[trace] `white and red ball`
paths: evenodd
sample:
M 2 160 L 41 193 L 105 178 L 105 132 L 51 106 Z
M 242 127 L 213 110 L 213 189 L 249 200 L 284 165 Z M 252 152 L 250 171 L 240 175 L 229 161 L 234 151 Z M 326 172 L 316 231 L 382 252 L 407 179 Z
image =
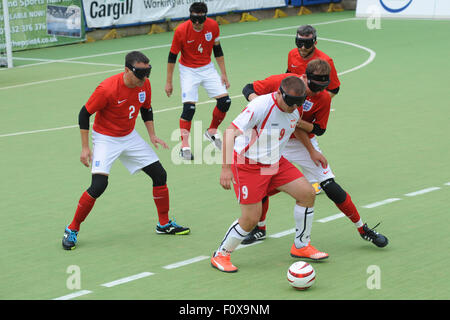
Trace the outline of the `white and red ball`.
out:
M 306 290 L 314 284 L 315 280 L 315 272 L 313 268 L 309 263 L 303 261 L 299 261 L 292 264 L 289 268 L 287 272 L 287 278 L 289 282 L 295 289 L 302 290 Z

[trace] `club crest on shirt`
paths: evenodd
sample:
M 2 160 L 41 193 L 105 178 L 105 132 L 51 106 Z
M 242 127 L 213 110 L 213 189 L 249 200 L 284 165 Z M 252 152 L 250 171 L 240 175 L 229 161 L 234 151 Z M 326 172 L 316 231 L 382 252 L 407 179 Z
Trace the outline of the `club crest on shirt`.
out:
M 206 41 L 211 41 L 212 39 L 212 33 L 211 32 L 207 32 L 206 34 L 205 32 L 205 37 Z
M 141 91 L 140 93 L 139 91 L 138 98 L 140 103 L 143 103 L 144 102 L 146 98 L 146 94 L 145 91 Z
M 308 100 L 306 100 L 303 105 L 303 111 L 307 112 L 307 111 L 311 110 L 311 107 L 312 109 L 314 103 Z

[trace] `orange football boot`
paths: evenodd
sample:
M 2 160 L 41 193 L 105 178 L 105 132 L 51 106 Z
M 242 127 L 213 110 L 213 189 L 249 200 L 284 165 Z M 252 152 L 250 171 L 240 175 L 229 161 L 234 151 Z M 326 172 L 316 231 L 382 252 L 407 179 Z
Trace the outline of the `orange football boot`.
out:
M 316 261 L 322 260 L 328 258 L 329 256 L 326 252 L 321 252 L 314 247 L 309 243 L 307 246 L 300 248 L 296 248 L 295 243 L 294 243 L 291 248 L 290 255 L 295 258 L 305 258 L 310 259 Z
M 218 253 L 216 256 L 215 253 L 214 253 L 211 259 L 211 266 L 223 272 L 231 273 L 233 272 L 237 272 L 238 268 L 233 265 L 230 260 L 230 255 L 223 255 L 222 253 Z

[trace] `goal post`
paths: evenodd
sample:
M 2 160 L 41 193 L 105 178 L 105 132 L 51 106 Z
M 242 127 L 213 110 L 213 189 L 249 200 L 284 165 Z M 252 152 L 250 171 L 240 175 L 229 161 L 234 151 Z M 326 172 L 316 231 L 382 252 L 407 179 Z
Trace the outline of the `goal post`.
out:
M 0 20 L 2 21 L 0 28 L 0 66 L 4 67 L 13 68 L 12 49 L 11 38 L 9 18 L 8 0 L 2 0 L 1 8 L 2 16 Z

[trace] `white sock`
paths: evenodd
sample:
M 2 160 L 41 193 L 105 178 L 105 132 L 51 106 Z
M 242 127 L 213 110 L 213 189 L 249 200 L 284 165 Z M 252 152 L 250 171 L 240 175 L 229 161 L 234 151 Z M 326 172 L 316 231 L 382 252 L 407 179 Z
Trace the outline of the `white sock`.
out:
M 314 207 L 303 207 L 295 204 L 294 211 L 294 217 L 296 225 L 296 232 L 295 236 L 294 243 L 297 248 L 301 248 L 306 246 L 309 244 L 311 237 L 311 233 L 314 214 Z
M 250 233 L 242 229 L 238 222 L 238 220 L 235 220 L 231 225 L 226 234 L 221 244 L 216 252 L 216 256 L 219 252 L 225 255 L 227 255 L 233 252 L 245 238 L 245 237 Z

